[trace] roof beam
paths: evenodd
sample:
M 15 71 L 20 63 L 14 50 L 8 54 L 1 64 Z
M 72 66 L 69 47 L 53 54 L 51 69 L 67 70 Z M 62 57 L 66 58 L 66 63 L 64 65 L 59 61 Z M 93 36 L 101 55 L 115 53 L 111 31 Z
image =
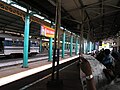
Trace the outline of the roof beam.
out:
M 71 12 L 79 9 L 85 9 L 92 8 L 92 6 L 95 6 L 101 4 L 101 1 L 97 2 L 92 4 L 86 5 L 72 9 L 67 12 Z M 105 0 L 102 2 L 106 2 L 110 0 Z M 84 3 L 80 0 L 78 0 L 82 3 Z
M 114 17 L 114 20 L 112 25 L 111 26 L 111 31 L 114 27 L 116 19 L 117 21 L 117 17 L 118 16 Z M 119 0 L 117 6 L 120 6 L 120 0 Z M 118 15 L 118 12 L 115 14 Z
M 112 14 L 113 13 L 120 12 L 120 10 L 112 10 L 114 11 L 107 12 L 103 14 L 104 15 Z M 98 15 L 95 17 L 91 19 L 91 21 L 96 19 L 102 16 L 103 15 L 101 14 L 99 15 Z M 89 21 L 84 21 L 87 22 Z
M 108 6 L 116 9 L 120 9 L 120 7 L 116 5 L 109 4 L 105 4 L 105 6 Z
M 86 15 L 88 18 L 88 19 L 90 30 L 91 32 L 91 27 L 93 27 L 94 29 L 92 22 L 91 23 L 90 18 L 85 8 L 84 12 L 85 10 Z M 84 9 L 84 5 L 82 1 L 82 0 L 79 0 L 79 2 Z M 92 33 L 92 35 L 93 35 L 93 34 Z

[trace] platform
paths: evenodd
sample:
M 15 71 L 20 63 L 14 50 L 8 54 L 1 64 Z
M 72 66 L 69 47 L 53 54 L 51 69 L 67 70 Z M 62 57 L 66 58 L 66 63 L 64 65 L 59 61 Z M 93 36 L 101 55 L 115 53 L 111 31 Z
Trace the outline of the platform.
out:
M 79 68 L 77 65 L 78 62 L 75 62 L 71 64 L 64 69 L 60 71 L 60 79 L 64 80 L 63 81 L 63 87 L 47 87 L 46 85 L 49 80 L 50 82 L 51 77 L 49 76 L 43 80 L 40 81 L 42 82 L 36 82 L 35 84 L 35 82 L 24 87 L 19 90 L 82 90 L 82 87 L 80 79 Z
M 4 85 L 9 83 L 20 79 L 31 75 L 39 72 L 49 68 L 52 67 L 52 62 L 48 62 L 48 60 L 42 60 L 44 61 L 32 62 L 34 63 L 29 63 L 29 67 L 27 68 L 22 68 L 22 66 L 20 65 L 18 65 L 10 67 L 4 68 L 0 70 L 0 86 Z M 60 64 L 68 61 L 78 57 L 78 55 L 76 56 L 72 56 L 74 57 L 67 56 L 63 59 L 60 58 Z
M 83 90 L 82 87 L 80 76 L 80 67 L 76 64 L 78 64 L 78 61 L 75 61 L 69 64 L 65 65 L 65 67 L 61 69 L 60 70 L 60 80 L 64 81 L 63 82 L 63 85 L 60 87 L 47 87 L 47 82 L 51 80 L 51 74 L 47 74 L 46 76 L 43 76 L 43 73 L 40 73 L 47 69 L 52 67 L 52 62 L 48 62 L 47 60 L 42 60 L 44 61 L 40 61 L 29 63 L 29 67 L 27 68 L 21 68 L 21 65 L 14 66 L 1 69 L 0 72 L 0 90 L 6 90 L 10 89 L 21 90 Z M 113 82 L 112 81 L 109 85 L 105 85 L 105 87 L 103 87 L 96 90 L 120 90 L 119 80 L 117 78 L 117 81 Z M 60 59 L 60 64 L 67 63 L 65 62 L 72 61 L 74 59 L 79 57 L 78 55 L 76 56 L 71 56 L 73 57 L 67 56 L 63 59 Z M 31 82 L 31 80 L 30 79 L 25 81 L 24 83 L 19 82 L 22 78 L 28 77 L 30 76 L 31 78 L 31 79 L 35 78 L 39 78 L 35 81 Z M 8 87 L 9 83 L 14 82 L 14 81 L 18 81 L 18 82 L 17 84 L 13 84 L 9 86 Z M 36 77 L 34 74 L 36 74 L 37 73 L 40 72 Z M 31 77 L 31 76 L 32 75 L 34 76 Z M 21 85 L 23 84 L 24 86 Z M 8 86 L 7 88 L 5 87 Z

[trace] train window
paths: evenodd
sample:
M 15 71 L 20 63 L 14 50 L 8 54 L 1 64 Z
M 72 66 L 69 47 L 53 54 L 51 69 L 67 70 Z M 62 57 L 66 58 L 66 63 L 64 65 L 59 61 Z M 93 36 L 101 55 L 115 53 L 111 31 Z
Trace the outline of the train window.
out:
M 18 41 L 18 46 L 23 46 L 23 42 L 22 41 Z
M 39 45 L 40 44 L 36 41 L 31 41 L 29 43 L 31 48 L 32 47 L 38 47 Z
M 37 48 L 39 44 L 37 43 L 39 42 L 36 42 L 36 46 Z
M 18 41 L 14 41 L 15 45 L 18 46 Z
M 31 45 L 31 47 L 37 47 L 38 45 L 38 43 L 32 42 Z
M 12 46 L 12 41 L 6 40 L 4 42 L 5 47 L 6 46 Z

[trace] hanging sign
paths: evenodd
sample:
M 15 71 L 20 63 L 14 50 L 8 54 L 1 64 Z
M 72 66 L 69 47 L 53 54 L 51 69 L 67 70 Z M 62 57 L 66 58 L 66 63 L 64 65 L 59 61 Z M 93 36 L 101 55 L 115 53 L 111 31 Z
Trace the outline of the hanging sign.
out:
M 48 27 L 44 25 L 41 25 L 41 31 L 40 35 L 42 35 L 48 37 L 54 38 L 55 30 L 52 28 Z

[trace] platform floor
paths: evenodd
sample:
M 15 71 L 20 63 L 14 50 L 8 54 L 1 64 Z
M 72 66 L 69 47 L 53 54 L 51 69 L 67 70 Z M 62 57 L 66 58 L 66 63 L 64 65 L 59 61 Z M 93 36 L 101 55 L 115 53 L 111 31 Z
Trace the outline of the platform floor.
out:
M 63 82 L 63 86 L 61 87 L 47 87 L 47 82 L 51 80 L 51 76 L 48 77 L 43 80 L 39 81 L 41 82 L 36 82 L 35 84 L 35 82 L 20 89 L 21 90 L 82 90 L 82 87 L 80 78 L 79 67 L 77 65 L 78 62 L 76 62 L 70 65 L 64 69 L 60 71 L 60 78 Z
M 81 81 L 80 78 L 80 72 L 79 68 L 80 69 L 77 65 L 78 62 L 75 62 L 65 67 L 64 69 L 60 70 L 60 78 L 63 82 L 63 86 L 61 87 L 47 87 L 47 82 L 51 80 L 51 75 L 49 75 L 41 79 L 40 77 L 40 79 L 36 81 L 26 85 L 22 87 L 20 87 L 21 88 L 16 90 L 83 90 L 82 87 Z M 2 86 L 3 85 L 8 83 L 5 83 L 13 80 L 15 81 L 15 78 L 17 81 L 17 79 L 26 77 L 25 75 L 29 76 L 28 72 L 31 73 L 35 73 L 39 71 L 37 70 L 41 71 L 48 68 L 52 66 L 52 62 L 48 62 L 48 60 L 42 60 L 44 61 L 40 61 L 29 63 L 29 67 L 27 68 L 21 68 L 21 65 L 18 65 L 14 66 L 1 69 L 0 70 L 0 86 Z M 105 87 L 101 89 L 98 90 L 120 90 L 120 80 L 118 80 L 118 81 L 106 86 L 107 87 Z M 60 63 L 63 63 L 78 57 L 78 54 L 77 56 L 73 55 L 71 58 L 69 55 L 64 58 L 65 59 L 60 58 Z M 14 90 L 15 87 L 19 87 L 17 86 L 14 86 L 12 90 Z M 43 67 L 45 66 L 47 65 L 47 67 Z M 0 90 L 4 90 L 2 89 L 0 88 Z
M 22 65 L 18 65 L 4 68 L 0 69 L 0 86 L 7 84 L 16 80 L 18 80 L 25 77 L 36 73 L 49 68 L 52 67 L 52 62 L 48 62 L 48 60 L 45 60 L 41 61 L 33 62 L 29 63 L 29 67 L 27 68 L 22 68 Z M 67 60 L 74 59 L 76 57 L 78 57 L 78 54 L 77 56 L 73 55 L 71 58 L 68 54 L 64 59 L 60 58 L 60 63 L 66 62 Z

